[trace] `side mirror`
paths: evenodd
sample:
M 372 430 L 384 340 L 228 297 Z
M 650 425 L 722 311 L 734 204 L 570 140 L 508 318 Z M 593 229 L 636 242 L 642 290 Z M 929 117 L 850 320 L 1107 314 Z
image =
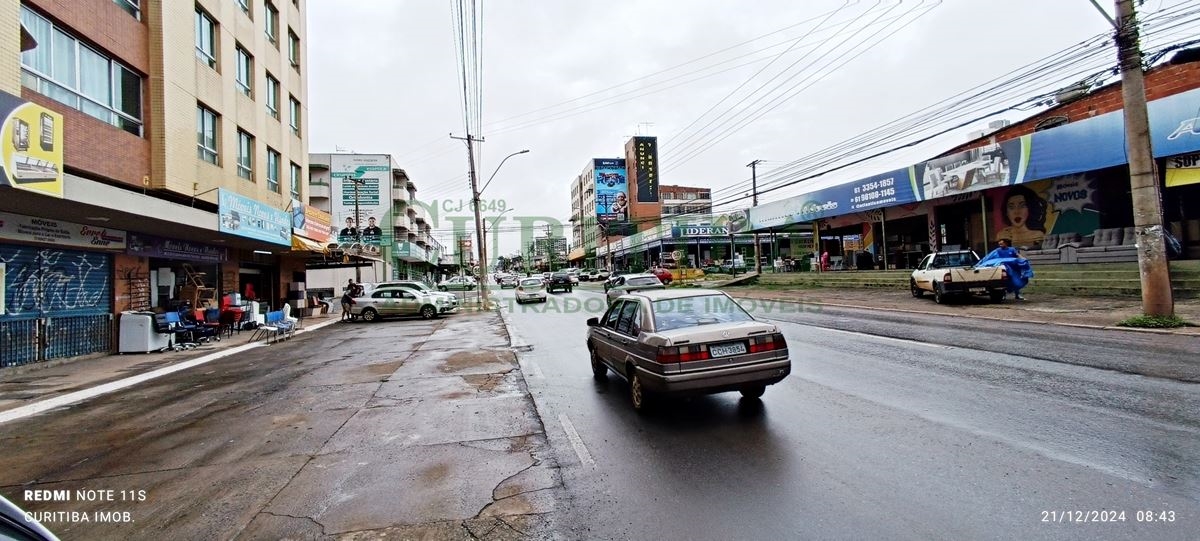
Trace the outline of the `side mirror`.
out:
M 599 326 L 599 321 L 598 317 L 592 317 L 587 319 L 586 323 L 588 327 L 592 327 Z

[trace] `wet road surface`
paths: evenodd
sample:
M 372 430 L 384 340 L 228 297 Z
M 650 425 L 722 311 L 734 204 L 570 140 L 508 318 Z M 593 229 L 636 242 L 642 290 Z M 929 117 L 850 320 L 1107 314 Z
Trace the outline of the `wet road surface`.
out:
M 1139 359 L 1173 365 L 1197 346 L 1193 341 L 1164 340 L 1161 336 L 974 321 L 928 318 L 883 315 L 877 324 L 864 313 L 757 313 L 777 321 L 788 340 L 793 361 L 793 375 L 768 390 L 760 403 L 734 393 L 665 402 L 647 416 L 632 411 L 625 382 L 610 372 L 602 382 L 592 378 L 584 344 L 585 321 L 602 307 L 601 294 L 584 286 L 545 305 L 516 306 L 501 299 L 521 343 L 520 361 L 562 470 L 569 510 L 559 525 L 583 538 L 732 539 L 736 538 L 1067 539 L 1191 539 L 1200 527 L 1200 395 L 1197 384 L 1078 365 L 1132 363 Z M 857 333 L 858 329 L 905 335 L 920 329 L 923 341 Z

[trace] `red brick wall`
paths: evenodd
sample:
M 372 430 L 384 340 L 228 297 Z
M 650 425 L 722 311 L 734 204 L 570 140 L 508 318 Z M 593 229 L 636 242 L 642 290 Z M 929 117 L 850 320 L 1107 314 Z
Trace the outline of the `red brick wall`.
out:
M 1123 105 L 1120 82 L 1118 82 L 1094 91 L 1090 94 L 1076 101 L 1057 107 L 1049 109 L 1033 117 L 1017 123 L 991 134 L 987 138 L 971 141 L 944 153 L 943 156 L 989 144 L 991 138 L 1000 141 L 1012 139 L 1035 132 L 1034 127 L 1039 121 L 1056 116 L 1067 116 L 1070 122 L 1074 122 L 1122 109 Z M 1146 74 L 1145 81 L 1147 100 L 1151 101 L 1200 87 L 1200 62 L 1180 65 L 1166 65 L 1158 67 Z
M 64 115 L 64 158 L 67 168 L 83 172 L 83 176 L 98 176 L 142 188 L 142 178 L 151 174 L 151 147 L 148 139 L 138 137 L 27 88 L 22 88 L 22 98 L 41 105 Z

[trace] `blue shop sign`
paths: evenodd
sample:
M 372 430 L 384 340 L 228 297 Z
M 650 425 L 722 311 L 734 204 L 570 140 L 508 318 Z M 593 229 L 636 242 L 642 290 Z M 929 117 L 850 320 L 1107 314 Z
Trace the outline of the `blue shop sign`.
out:
M 292 223 L 292 213 L 277 209 L 266 204 L 222 188 L 219 192 L 219 228 L 221 232 L 285 246 L 291 246 Z

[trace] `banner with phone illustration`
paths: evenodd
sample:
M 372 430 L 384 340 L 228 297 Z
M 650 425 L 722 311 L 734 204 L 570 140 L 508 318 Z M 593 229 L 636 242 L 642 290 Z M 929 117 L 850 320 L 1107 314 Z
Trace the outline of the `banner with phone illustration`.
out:
M 63 117 L 59 113 L 0 91 L 0 179 L 0 186 L 6 186 L 56 197 L 63 198 Z

